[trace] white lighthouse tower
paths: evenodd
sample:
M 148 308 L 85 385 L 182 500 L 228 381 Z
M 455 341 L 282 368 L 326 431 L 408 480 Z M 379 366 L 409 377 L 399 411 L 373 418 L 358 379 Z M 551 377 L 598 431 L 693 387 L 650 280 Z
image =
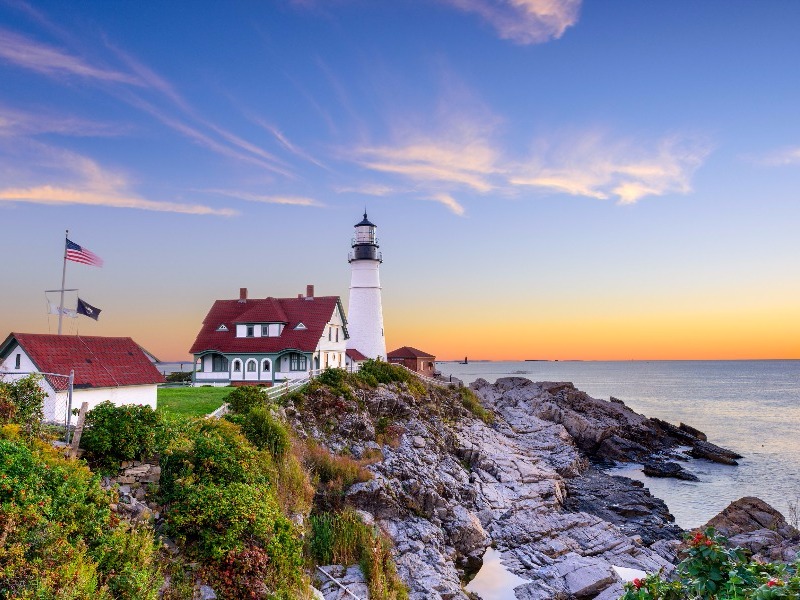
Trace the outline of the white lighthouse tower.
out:
M 351 268 L 351 280 L 348 311 L 347 317 L 349 337 L 347 345 L 348 349 L 354 349 L 371 359 L 386 359 L 386 347 L 384 338 L 379 267 L 382 259 L 376 235 L 376 225 L 370 222 L 365 211 L 363 220 L 355 225 L 355 236 L 352 241 L 352 248 L 348 258 Z

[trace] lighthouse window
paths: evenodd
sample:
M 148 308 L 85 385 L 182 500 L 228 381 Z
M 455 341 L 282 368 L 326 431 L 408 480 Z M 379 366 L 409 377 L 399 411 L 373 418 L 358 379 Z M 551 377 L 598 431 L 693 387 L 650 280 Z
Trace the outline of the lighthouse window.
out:
M 303 371 L 307 370 L 307 360 L 305 356 L 298 354 L 290 354 L 290 371 Z

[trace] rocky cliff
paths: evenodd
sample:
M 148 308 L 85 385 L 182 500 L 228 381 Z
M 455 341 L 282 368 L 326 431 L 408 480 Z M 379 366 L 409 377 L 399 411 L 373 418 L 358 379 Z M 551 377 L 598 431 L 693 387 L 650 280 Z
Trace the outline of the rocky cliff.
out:
M 462 585 L 480 567 L 483 554 L 489 545 L 499 550 L 508 569 L 528 582 L 514 589 L 518 599 L 618 598 L 623 588 L 614 566 L 653 572 L 672 570 L 680 533 L 663 502 L 652 497 L 639 482 L 607 475 L 593 463 L 605 460 L 633 460 L 661 465 L 688 446 L 731 461 L 735 455 L 708 443 L 703 434 L 686 426 L 675 426 L 638 415 L 620 402 L 593 399 L 566 383 L 536 383 L 520 378 L 505 378 L 492 385 L 480 379 L 472 387 L 484 406 L 496 415 L 489 425 L 465 408 L 464 395 L 457 390 L 430 385 L 423 395 L 404 384 L 382 385 L 376 390 L 359 390 L 340 396 L 324 388 L 313 391 L 300 406 L 289 404 L 285 414 L 299 433 L 316 438 L 333 450 L 357 457 L 383 455 L 369 467 L 375 479 L 350 487 L 345 500 L 360 510 L 365 520 L 376 522 L 394 541 L 399 574 L 409 586 L 411 599 L 422 600 L 469 598 Z M 335 598 L 339 592 L 333 586 L 326 598 Z

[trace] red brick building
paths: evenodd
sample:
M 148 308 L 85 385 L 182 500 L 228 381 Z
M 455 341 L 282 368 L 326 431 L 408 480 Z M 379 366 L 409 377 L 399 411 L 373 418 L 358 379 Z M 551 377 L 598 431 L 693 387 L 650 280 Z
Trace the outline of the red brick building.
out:
M 409 346 L 404 346 L 388 353 L 387 358 L 388 362 L 395 364 L 401 364 L 412 370 L 425 376 L 433 377 L 435 369 L 435 356 Z

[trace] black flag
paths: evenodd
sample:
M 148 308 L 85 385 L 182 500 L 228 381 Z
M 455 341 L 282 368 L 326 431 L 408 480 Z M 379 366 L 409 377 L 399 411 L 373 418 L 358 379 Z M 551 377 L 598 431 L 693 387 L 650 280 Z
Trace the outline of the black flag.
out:
M 93 319 L 97 321 L 101 310 L 78 298 L 77 309 L 77 313 L 84 315 Z

